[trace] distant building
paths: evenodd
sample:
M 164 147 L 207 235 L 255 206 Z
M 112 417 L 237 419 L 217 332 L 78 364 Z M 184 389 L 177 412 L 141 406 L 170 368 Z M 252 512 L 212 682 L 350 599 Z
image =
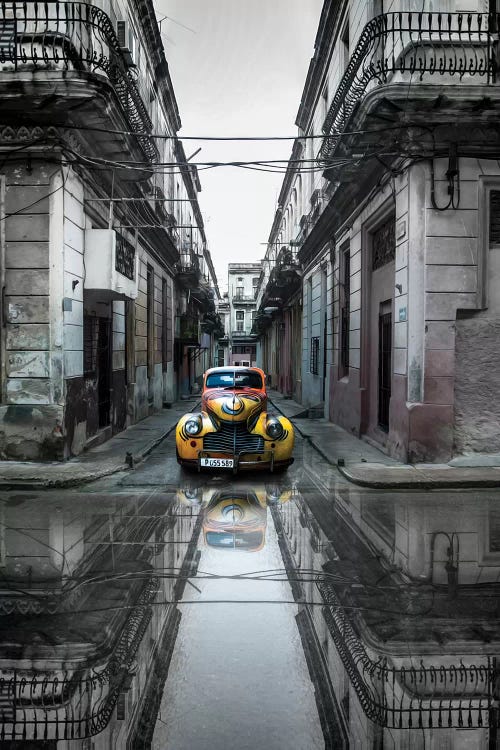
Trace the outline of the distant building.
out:
M 239 365 L 256 365 L 256 335 L 252 333 L 252 329 L 256 313 L 256 291 L 261 271 L 261 263 L 228 263 L 228 293 L 230 328 L 230 344 L 228 364 Z
M 231 326 L 231 321 L 229 299 L 228 294 L 226 291 L 219 301 L 217 306 L 217 310 L 221 324 L 224 333 L 223 337 L 218 340 L 216 355 L 214 362 L 214 366 L 224 366 L 229 364 L 229 342 Z

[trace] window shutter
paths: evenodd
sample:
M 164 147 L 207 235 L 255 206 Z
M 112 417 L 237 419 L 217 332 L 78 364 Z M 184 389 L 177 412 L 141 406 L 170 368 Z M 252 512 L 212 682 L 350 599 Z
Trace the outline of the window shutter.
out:
M 116 25 L 117 36 L 120 48 L 124 48 L 128 47 L 127 30 L 127 22 L 124 20 L 117 20 Z

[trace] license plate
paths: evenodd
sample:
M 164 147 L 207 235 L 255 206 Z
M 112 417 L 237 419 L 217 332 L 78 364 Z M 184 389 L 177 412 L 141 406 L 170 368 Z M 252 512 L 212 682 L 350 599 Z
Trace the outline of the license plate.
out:
M 200 460 L 200 467 L 219 468 L 233 468 L 234 464 L 234 459 L 215 458 L 211 458 L 203 457 Z

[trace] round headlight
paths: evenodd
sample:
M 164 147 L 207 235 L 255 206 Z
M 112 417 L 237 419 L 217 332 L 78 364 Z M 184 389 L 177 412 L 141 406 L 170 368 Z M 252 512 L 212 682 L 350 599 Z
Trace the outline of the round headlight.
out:
M 198 417 L 190 417 L 185 423 L 184 428 L 187 434 L 192 436 L 197 434 L 201 431 L 202 425 L 202 420 Z
M 266 425 L 266 429 L 267 433 L 271 438 L 276 439 L 280 438 L 283 434 L 284 430 L 280 422 L 276 419 L 270 419 Z

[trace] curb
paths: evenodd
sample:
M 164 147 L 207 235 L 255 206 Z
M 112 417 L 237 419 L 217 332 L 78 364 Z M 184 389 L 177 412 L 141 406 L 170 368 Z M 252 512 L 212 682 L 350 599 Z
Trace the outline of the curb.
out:
M 344 467 L 336 465 L 342 476 L 352 483 L 358 486 L 377 489 L 398 490 L 410 490 L 414 489 L 419 490 L 437 490 L 487 488 L 499 488 L 499 483 L 498 479 L 489 479 L 479 480 L 461 479 L 437 481 L 435 480 L 417 479 L 414 481 L 388 482 L 373 480 L 365 480 L 354 476 Z
M 295 429 L 303 439 L 308 441 L 327 463 L 336 468 L 343 477 L 352 484 L 362 487 L 385 490 L 440 490 L 463 489 L 478 489 L 482 488 L 495 489 L 500 488 L 500 483 L 497 478 L 493 479 L 473 480 L 465 478 L 436 481 L 431 479 L 416 478 L 412 481 L 404 481 L 392 482 L 361 479 L 350 473 L 347 467 L 341 465 L 326 454 L 322 447 L 311 436 L 304 433 L 295 423 L 293 418 L 287 417 L 292 423 Z M 277 403 L 268 396 L 268 400 L 279 413 L 286 416 Z
M 333 461 L 323 450 L 320 445 L 315 442 L 314 438 L 307 434 L 302 431 L 296 424 L 293 417 L 288 417 L 272 399 L 268 395 L 268 400 L 273 406 L 278 411 L 284 416 L 292 422 L 294 428 L 304 440 L 308 441 L 322 457 L 325 460 L 332 466 L 337 466 L 334 459 Z
M 41 489 L 68 488 L 86 484 L 122 471 L 126 471 L 132 469 L 139 464 L 176 428 L 178 419 L 158 437 L 153 439 L 141 449 L 134 453 L 127 452 L 123 463 L 118 464 L 101 470 L 97 469 L 92 475 L 75 477 L 48 479 L 42 479 L 34 477 L 31 479 L 22 479 L 18 481 L 14 479 L 0 479 L 0 491 L 7 491 L 11 489 L 22 490 L 32 490 L 34 485 Z M 194 408 L 199 405 L 196 403 Z

